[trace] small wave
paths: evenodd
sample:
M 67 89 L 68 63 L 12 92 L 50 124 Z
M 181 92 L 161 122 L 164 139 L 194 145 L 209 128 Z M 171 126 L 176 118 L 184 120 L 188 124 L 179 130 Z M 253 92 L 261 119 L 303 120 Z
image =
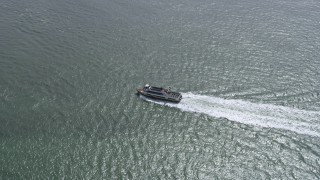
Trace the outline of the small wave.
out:
M 221 98 L 190 93 L 182 93 L 183 98 L 179 104 L 166 103 L 146 98 L 143 99 L 162 105 L 178 108 L 183 111 L 193 112 L 206 114 L 213 117 L 218 117 L 226 118 L 232 121 L 252 125 L 270 128 L 274 128 L 287 130 L 302 134 L 320 137 L 320 112 L 303 110 L 287 107 L 268 104 L 264 104 L 254 103 L 242 100 L 225 99 Z

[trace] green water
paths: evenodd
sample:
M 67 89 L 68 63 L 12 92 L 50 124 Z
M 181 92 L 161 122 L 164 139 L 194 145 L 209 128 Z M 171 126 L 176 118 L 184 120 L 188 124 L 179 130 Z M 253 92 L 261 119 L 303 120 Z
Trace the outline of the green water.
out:
M 179 0 L 175 1 L 137 0 L 130 1 L 100 0 L 85 1 L 41 0 L 12 1 L 2 0 L 0 4 L 0 179 L 320 179 L 320 52 L 320 3 L 316 1 L 273 0 L 261 1 L 243 0 L 239 1 Z M 169 86 L 182 93 L 183 98 L 180 104 L 168 104 L 136 96 L 135 89 L 147 83 L 159 86 Z

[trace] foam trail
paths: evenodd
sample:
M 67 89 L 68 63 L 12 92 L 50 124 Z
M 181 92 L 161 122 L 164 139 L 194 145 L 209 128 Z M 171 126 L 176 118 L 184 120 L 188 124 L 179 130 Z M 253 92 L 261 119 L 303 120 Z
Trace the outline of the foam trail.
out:
M 191 94 L 193 93 L 182 93 L 183 98 L 179 104 L 165 103 L 144 98 L 146 100 L 160 104 L 181 109 L 183 111 L 202 113 L 215 117 L 221 117 L 229 119 L 229 120 L 245 124 L 271 128 L 275 128 L 287 130 L 302 134 L 320 137 L 320 112 L 303 110 L 287 107 L 268 104 L 261 104 L 240 100 L 229 100 L 210 96 Z

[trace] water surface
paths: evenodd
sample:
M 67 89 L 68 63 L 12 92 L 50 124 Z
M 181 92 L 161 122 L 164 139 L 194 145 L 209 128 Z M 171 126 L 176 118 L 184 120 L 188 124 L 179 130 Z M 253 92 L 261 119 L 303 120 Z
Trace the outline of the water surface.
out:
M 0 3 L 0 179 L 43 179 L 47 178 L 68 179 L 320 179 L 320 173 L 320 73 L 320 3 L 316 1 L 273 0 L 263 1 L 242 0 L 238 1 L 211 1 L 205 0 L 151 1 L 139 0 L 118 2 L 113 0 L 73 1 L 5 0 Z M 134 95 L 135 89 L 146 84 L 168 86 L 183 93 L 184 99 L 178 104 L 159 103 Z

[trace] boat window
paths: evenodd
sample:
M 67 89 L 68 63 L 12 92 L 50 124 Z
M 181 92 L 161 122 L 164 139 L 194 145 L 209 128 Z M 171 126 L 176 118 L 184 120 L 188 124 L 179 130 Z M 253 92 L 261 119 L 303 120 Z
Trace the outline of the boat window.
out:
M 153 91 L 149 91 L 149 93 L 161 95 L 164 95 L 162 93 Z

